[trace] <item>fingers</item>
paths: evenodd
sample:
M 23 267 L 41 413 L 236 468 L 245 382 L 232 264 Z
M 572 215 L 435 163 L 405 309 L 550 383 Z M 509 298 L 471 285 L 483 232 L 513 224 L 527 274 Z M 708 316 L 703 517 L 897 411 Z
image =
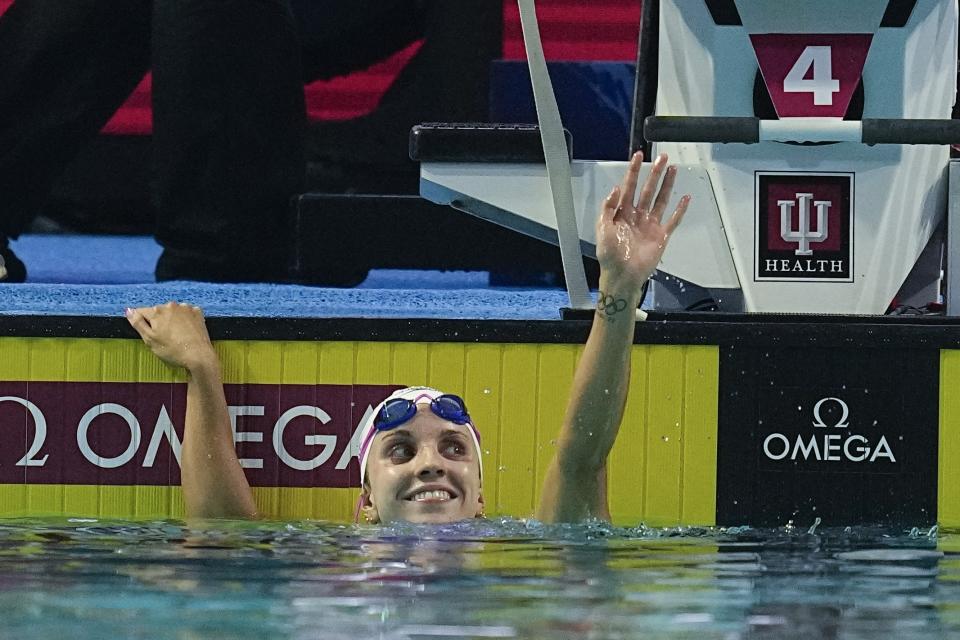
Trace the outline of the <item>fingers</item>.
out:
M 667 154 L 660 154 L 654 162 L 651 171 L 642 188 L 637 205 L 637 210 L 649 213 L 662 176 L 667 165 Z
M 632 157 L 625 174 L 618 206 L 621 212 L 630 210 L 633 206 L 639 174 L 643 161 L 643 153 L 639 150 Z
M 680 223 L 688 207 L 692 197 L 688 195 L 684 195 L 680 200 L 674 212 L 665 226 L 665 232 L 667 236 L 671 235 Z
M 619 185 L 615 185 L 609 195 L 603 202 L 601 209 L 599 221 L 600 224 L 609 224 L 613 222 L 619 210 L 618 204 L 620 196 L 620 189 Z
M 148 339 L 151 326 L 144 313 L 144 309 L 139 309 L 127 308 L 125 311 L 126 318 L 131 325 L 145 341 Z
M 203 310 L 198 306 L 170 301 L 164 304 L 150 307 L 131 308 L 125 309 L 125 315 L 135 329 L 143 335 L 142 329 L 147 330 L 155 329 L 155 324 L 159 322 L 162 324 L 169 315 L 186 313 L 195 315 L 203 320 Z
M 654 203 L 650 214 L 657 222 L 661 221 L 671 195 L 677 174 L 677 167 L 671 165 L 666 168 L 665 176 Z

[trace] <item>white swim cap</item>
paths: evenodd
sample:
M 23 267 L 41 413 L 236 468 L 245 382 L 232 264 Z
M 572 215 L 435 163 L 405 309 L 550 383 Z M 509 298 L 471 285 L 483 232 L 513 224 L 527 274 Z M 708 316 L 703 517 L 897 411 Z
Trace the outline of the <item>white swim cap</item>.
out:
M 403 388 L 394 392 L 374 407 L 372 411 L 368 413 L 365 419 L 359 428 L 361 434 L 360 439 L 359 458 L 361 486 L 365 479 L 367 462 L 373 439 L 377 432 L 374 426 L 375 419 L 387 402 L 393 399 L 401 398 L 414 401 L 418 404 L 428 403 L 437 398 L 447 394 L 431 387 L 420 386 Z M 482 482 L 482 451 L 480 447 L 479 434 L 472 422 L 467 422 L 468 430 L 475 447 Z

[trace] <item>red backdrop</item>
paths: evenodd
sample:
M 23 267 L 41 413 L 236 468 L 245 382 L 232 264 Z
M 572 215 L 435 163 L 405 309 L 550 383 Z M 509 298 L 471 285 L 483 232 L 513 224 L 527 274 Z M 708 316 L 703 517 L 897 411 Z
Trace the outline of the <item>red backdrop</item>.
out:
M 539 0 L 537 5 L 544 47 L 548 60 L 635 60 L 639 26 L 640 0 Z M 416 43 L 366 70 L 337 79 L 312 83 L 305 87 L 309 116 L 314 119 L 350 119 L 372 111 L 396 75 L 417 51 L 420 45 Z M 103 130 L 108 133 L 131 134 L 149 133 L 151 120 L 150 105 L 150 78 L 148 74 Z M 524 53 L 517 4 L 514 0 L 504 0 L 504 59 L 523 59 Z M 12 4 L 14 0 L 0 0 L 0 15 Z

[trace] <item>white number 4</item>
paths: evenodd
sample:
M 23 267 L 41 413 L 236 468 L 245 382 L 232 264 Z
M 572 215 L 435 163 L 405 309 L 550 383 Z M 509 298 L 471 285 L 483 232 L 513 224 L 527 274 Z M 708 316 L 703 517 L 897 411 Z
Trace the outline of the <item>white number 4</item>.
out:
M 809 92 L 813 94 L 814 105 L 823 106 L 833 105 L 833 94 L 840 90 L 840 81 L 832 77 L 831 46 L 807 46 L 801 54 L 785 78 L 783 87 L 785 92 Z M 806 78 L 812 68 L 812 77 Z

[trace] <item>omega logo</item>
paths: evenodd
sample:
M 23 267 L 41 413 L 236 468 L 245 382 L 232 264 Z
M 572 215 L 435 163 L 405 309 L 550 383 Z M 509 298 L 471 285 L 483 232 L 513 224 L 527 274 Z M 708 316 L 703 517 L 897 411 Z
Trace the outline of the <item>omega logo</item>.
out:
M 820 399 L 814 406 L 813 411 L 814 419 L 813 426 L 823 428 L 828 426 L 823 421 L 821 417 L 821 407 L 826 403 L 832 401 L 838 404 L 842 413 L 836 424 L 832 426 L 836 428 L 846 428 L 850 425 L 847 421 L 849 414 L 849 406 L 842 400 L 835 397 L 828 397 Z
M 769 460 L 779 461 L 788 459 L 794 461 L 798 459 L 824 461 L 874 462 L 883 459 L 895 464 L 896 459 L 885 436 L 881 435 L 874 448 L 870 446 L 870 442 L 865 436 L 858 434 L 817 432 L 810 435 L 805 439 L 803 434 L 798 434 L 793 442 L 783 433 L 770 433 L 763 442 L 763 452 Z M 813 408 L 813 420 L 812 425 L 816 428 L 833 429 L 848 429 L 850 412 L 847 403 L 838 397 L 825 397 L 816 402 Z M 825 423 L 822 414 L 827 406 L 836 405 L 841 413 L 839 417 L 832 426 Z

